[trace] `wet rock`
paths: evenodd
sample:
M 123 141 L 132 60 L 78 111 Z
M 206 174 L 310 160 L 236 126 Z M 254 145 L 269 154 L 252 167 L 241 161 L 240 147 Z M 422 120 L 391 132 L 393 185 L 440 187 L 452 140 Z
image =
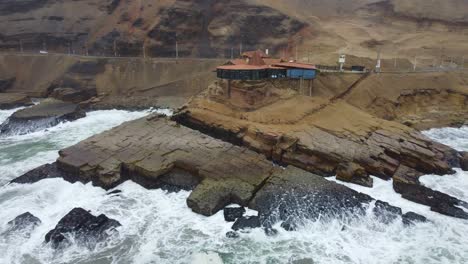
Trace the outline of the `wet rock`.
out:
M 369 175 L 364 168 L 357 164 L 355 163 L 349 162 L 347 163 L 342 163 L 338 166 L 336 174 L 337 174 L 337 179 L 346 182 L 354 183 L 360 185 L 367 187 L 372 187 L 373 185 L 373 180 Z
M 16 93 L 0 93 L 0 109 L 12 109 L 25 106 L 29 106 L 33 105 L 32 101 L 31 101 L 30 97 L 24 94 Z
M 374 205 L 373 212 L 378 219 L 383 222 L 387 224 L 393 221 L 403 214 L 401 208 L 390 205 L 389 203 L 378 200 L 377 200 Z
M 260 218 L 257 216 L 244 216 L 246 217 L 242 217 L 236 220 L 237 221 L 233 224 L 232 229 L 236 231 L 240 230 L 257 228 L 261 227 Z
M 468 203 L 446 194 L 438 191 L 436 191 L 424 186 L 419 181 L 419 177 L 425 174 L 405 166 L 400 166 L 393 178 L 393 187 L 395 191 L 401 194 L 403 198 L 407 199 L 414 202 L 429 206 L 431 210 L 446 215 L 464 219 L 468 219 L 468 213 L 461 208 L 468 210 Z
M 264 231 L 267 236 L 276 236 L 278 234 L 278 230 L 270 227 L 266 227 L 268 228 L 264 228 Z
M 226 233 L 226 237 L 229 238 L 239 238 L 240 236 L 237 232 L 233 231 L 229 231 Z
M 460 166 L 462 170 L 467 171 L 468 171 L 468 152 L 460 152 L 461 157 L 460 158 Z
M 29 108 L 23 109 L 16 112 L 6 121 L 0 126 L 0 133 L 7 135 L 16 134 L 25 134 L 54 126 L 61 122 L 68 121 L 72 121 L 86 116 L 86 113 L 80 109 L 78 105 L 57 100 L 52 99 L 48 99 L 43 101 L 38 105 L 33 106 Z
M 223 214 L 224 212 L 224 217 L 225 221 L 230 222 L 235 222 L 236 220 L 237 219 L 243 216 L 243 215 L 246 211 L 244 207 L 226 207 L 228 208 L 224 208 Z
M 77 176 L 84 182 L 91 182 L 95 185 L 108 189 L 114 188 L 126 180 L 132 180 L 147 188 L 166 188 L 170 186 L 178 188 L 193 190 L 187 200 L 187 204 L 194 212 L 209 216 L 214 214 L 231 203 L 246 206 L 263 181 L 270 176 L 273 170 L 279 170 L 261 155 L 256 153 L 210 137 L 180 125 L 163 117 L 153 116 L 129 122 L 61 151 L 57 163 L 60 170 Z
M 417 214 L 413 212 L 408 212 L 402 215 L 402 220 L 403 224 L 407 226 L 412 225 L 419 222 L 419 223 L 423 223 L 428 221 L 427 218 L 421 215 Z
M 105 194 L 109 195 L 118 195 L 123 192 L 120 190 L 115 190 L 107 193 Z
M 48 96 L 54 98 L 61 101 L 74 103 L 76 104 L 90 99 L 96 95 L 96 94 L 95 90 L 80 90 L 72 88 L 55 88 L 51 94 Z
M 294 220 L 288 219 L 290 220 L 287 220 L 281 223 L 281 226 L 284 230 L 289 231 L 293 231 L 297 230 L 297 225 Z
M 50 242 L 54 248 L 70 243 L 69 238 L 73 235 L 78 242 L 83 242 L 86 246 L 91 246 L 97 242 L 105 240 L 115 228 L 122 225 L 117 221 L 109 218 L 103 214 L 96 216 L 81 208 L 75 208 L 71 211 L 59 221 L 55 228 L 47 233 L 45 237 L 46 244 Z
M 10 183 L 26 184 L 30 184 L 35 183 L 41 180 L 53 178 L 62 178 L 67 181 L 73 183 L 81 181 L 81 182 L 86 183 L 81 178 L 76 176 L 75 174 L 59 170 L 55 161 L 54 163 L 50 164 L 46 164 L 32 170 L 12 180 Z
M 283 228 L 294 231 L 296 222 L 305 219 L 316 219 L 319 217 L 333 217 L 341 215 L 354 215 L 360 213 L 365 213 L 364 204 L 371 202 L 373 199 L 365 194 L 359 193 L 342 185 L 327 180 L 320 176 L 312 174 L 300 169 L 290 166 L 278 173 L 271 176 L 257 193 L 250 203 L 249 207 L 258 211 L 263 223 L 272 225 L 277 222 L 283 221 Z
M 11 183 L 27 184 L 31 184 L 47 178 L 59 178 L 63 176 L 63 174 L 59 171 L 58 170 L 55 163 L 51 164 L 46 164 L 41 166 L 26 173 L 21 176 L 18 177 L 11 181 Z
M 27 228 L 32 229 L 41 224 L 41 220 L 35 216 L 28 212 L 27 212 L 18 216 L 14 219 L 8 222 L 9 230 L 12 231 L 18 231 L 23 230 Z

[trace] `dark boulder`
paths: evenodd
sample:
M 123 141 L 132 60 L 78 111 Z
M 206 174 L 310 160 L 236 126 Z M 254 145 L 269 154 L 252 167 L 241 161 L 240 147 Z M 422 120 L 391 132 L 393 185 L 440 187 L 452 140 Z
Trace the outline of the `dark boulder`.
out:
M 63 176 L 63 175 L 57 168 L 55 163 L 51 164 L 47 164 L 43 165 L 24 174 L 12 180 L 11 183 L 27 184 L 31 184 L 47 178 L 59 178 Z
M 322 177 L 317 175 L 308 173 L 303 170 L 290 166 L 280 173 L 272 175 L 265 183 L 250 202 L 249 207 L 258 211 L 263 225 L 273 225 L 278 222 L 283 222 L 283 227 L 287 230 L 294 230 L 299 223 L 305 219 L 314 219 L 327 217 L 331 217 L 361 214 L 365 214 L 367 204 L 374 200 L 369 196 L 355 191 L 335 182 L 329 181 Z
M 41 220 L 30 213 L 26 212 L 18 216 L 12 220 L 7 223 L 7 227 L 5 231 L 4 232 L 0 234 L 0 238 L 1 237 L 19 236 L 29 238 L 32 232 L 35 228 L 41 224 Z
M 395 220 L 402 215 L 402 211 L 401 208 L 390 205 L 389 203 L 378 200 L 377 200 L 374 205 L 373 212 L 377 218 L 378 219 L 383 222 L 388 224 L 389 223 Z
M 106 194 L 109 195 L 118 195 L 123 192 L 120 190 L 113 190 L 115 191 L 111 191 Z
M 239 238 L 240 236 L 237 232 L 233 231 L 229 231 L 226 233 L 226 237 L 229 238 Z
M 18 216 L 14 219 L 8 222 L 9 230 L 22 230 L 28 228 L 34 228 L 39 225 L 41 224 L 41 220 L 30 213 L 26 212 Z
M 105 240 L 110 235 L 110 231 L 114 231 L 116 227 L 122 226 L 118 221 L 109 218 L 103 214 L 96 216 L 81 208 L 75 208 L 60 220 L 54 229 L 48 232 L 45 237 L 45 242 L 48 243 L 50 242 L 53 247 L 56 248 L 62 245 L 69 243 L 69 237 L 74 236 L 76 241 L 83 243 L 88 246 L 92 246 L 96 243 Z
M 264 231 L 267 236 L 276 236 L 278 234 L 278 230 L 270 227 L 266 227 L 268 228 L 264 228 Z
M 419 182 L 419 178 L 424 174 L 408 167 L 401 165 L 393 176 L 393 187 L 396 192 L 402 194 L 402 197 L 411 201 L 429 206 L 432 211 L 457 218 L 468 219 L 468 212 L 461 208 L 464 208 L 468 210 L 468 203 L 467 203 L 449 195 L 438 191 L 433 190 L 423 185 Z
M 232 207 L 230 208 L 224 208 L 223 212 L 225 221 L 230 222 L 234 222 L 237 220 L 235 219 L 241 218 L 246 211 L 244 207 Z
M 257 228 L 261 227 L 261 225 L 260 218 L 257 216 L 244 216 L 246 217 L 242 217 L 236 220 L 237 221 L 233 224 L 232 229 L 236 231 L 240 230 Z
M 403 213 L 402 218 L 403 224 L 407 226 L 412 225 L 419 222 L 419 223 L 423 223 L 428 221 L 427 218 L 421 215 L 417 214 L 413 212 L 408 212 L 404 214 Z
M 20 135 L 29 133 L 52 127 L 64 121 L 72 121 L 86 116 L 86 114 L 78 105 L 53 99 L 48 99 L 43 101 L 39 104 L 16 112 L 5 121 L 0 127 L 0 133 L 8 135 L 16 134 L 20 134 Z
M 468 171 L 468 152 L 460 152 L 460 166 L 462 170 L 467 171 Z
M 287 220 L 283 222 L 282 222 L 280 226 L 285 230 L 288 231 L 293 231 L 297 230 L 297 223 L 293 220 Z
M 62 178 L 70 183 L 74 183 L 80 181 L 86 184 L 86 182 L 81 180 L 76 174 L 69 172 L 61 170 L 57 167 L 57 163 L 55 162 L 51 164 L 46 164 L 32 170 L 12 180 L 10 183 L 27 184 L 31 184 L 45 179 L 56 178 Z
M 367 187 L 372 187 L 373 185 L 373 180 L 369 175 L 364 168 L 357 164 L 355 163 L 349 162 L 347 163 L 343 163 L 339 165 L 337 169 L 336 174 L 337 179 L 346 182 L 354 183 L 360 185 Z

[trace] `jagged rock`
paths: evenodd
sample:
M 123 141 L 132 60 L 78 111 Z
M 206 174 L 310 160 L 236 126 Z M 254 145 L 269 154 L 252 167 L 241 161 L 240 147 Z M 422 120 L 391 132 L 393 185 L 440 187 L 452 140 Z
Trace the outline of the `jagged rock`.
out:
M 428 221 L 427 218 L 421 215 L 417 214 L 413 212 L 408 212 L 404 214 L 403 213 L 402 218 L 403 224 L 407 226 L 412 225 L 419 222 L 423 223 Z
M 10 231 L 19 231 L 28 228 L 32 229 L 41 224 L 41 220 L 30 213 L 26 212 L 18 216 L 14 219 L 8 222 L 9 230 Z
M 419 177 L 423 176 L 424 174 L 405 166 L 400 166 L 393 178 L 393 187 L 395 191 L 401 194 L 403 198 L 425 205 L 430 206 L 431 210 L 437 212 L 447 215 L 464 219 L 468 219 L 468 213 L 460 207 L 468 209 L 468 203 L 446 194 L 438 191 L 436 191 L 422 185 L 419 181 Z
M 374 205 L 373 212 L 379 220 L 385 223 L 389 223 L 393 221 L 403 214 L 401 208 L 393 206 L 392 207 L 389 203 L 378 200 L 377 200 Z
M 240 230 L 249 229 L 258 228 L 262 226 L 260 220 L 261 219 L 257 216 L 245 216 L 236 220 L 232 227 L 233 230 L 236 231 Z
M 468 171 L 468 152 L 460 152 L 461 157 L 460 158 L 460 166 L 462 170 L 467 171 Z
M 13 109 L 18 107 L 29 106 L 33 105 L 32 101 L 31 101 L 30 97 L 24 94 L 16 93 L 0 93 L 0 109 L 4 110 L 5 109 Z
M 320 176 L 312 174 L 300 169 L 292 167 L 288 167 L 280 173 L 271 176 L 257 193 L 248 207 L 258 211 L 264 225 L 271 225 L 279 221 L 283 221 L 283 228 L 291 230 L 295 229 L 297 221 L 304 219 L 314 219 L 327 216 L 364 214 L 365 210 L 364 205 L 374 200 L 365 194 L 359 193 L 344 186 L 327 180 Z
M 52 164 L 47 164 L 43 165 L 24 174 L 12 180 L 11 183 L 27 184 L 31 184 L 47 178 L 59 178 L 63 176 L 63 174 L 57 170 L 56 164 L 54 163 Z
M 225 221 L 230 222 L 235 222 L 236 220 L 237 219 L 243 216 L 243 215 L 246 211 L 244 207 L 226 207 L 228 208 L 224 208 L 223 212 Z
M 294 220 L 290 219 L 287 220 L 281 223 L 281 225 L 280 225 L 284 230 L 289 231 L 293 231 L 297 230 L 297 225 Z
M 276 236 L 278 234 L 278 230 L 275 229 L 270 227 L 266 227 L 268 228 L 264 228 L 264 231 L 267 236 Z
M 364 168 L 359 165 L 355 163 L 343 163 L 338 166 L 336 174 L 337 174 L 337 179 L 342 181 L 349 182 L 361 185 L 367 187 L 372 187 L 373 185 L 373 180 L 369 175 Z
M 72 121 L 86 116 L 86 113 L 80 109 L 78 105 L 57 100 L 52 99 L 48 99 L 43 101 L 38 105 L 33 106 L 29 108 L 23 109 L 16 112 L 5 121 L 0 127 L 0 133 L 8 135 L 15 134 L 25 134 L 47 128 L 54 126 L 63 121 Z
M 75 208 L 71 211 L 59 221 L 55 228 L 47 233 L 45 237 L 46 243 L 51 243 L 54 248 L 56 248 L 69 242 L 69 236 L 74 236 L 77 241 L 82 242 L 87 245 L 91 245 L 104 240 L 109 236 L 109 232 L 122 225 L 117 221 L 109 218 L 103 214 L 96 217 L 85 210 L 81 208 Z
M 226 233 L 226 237 L 229 238 L 239 238 L 240 236 L 237 232 L 233 231 L 229 231 Z

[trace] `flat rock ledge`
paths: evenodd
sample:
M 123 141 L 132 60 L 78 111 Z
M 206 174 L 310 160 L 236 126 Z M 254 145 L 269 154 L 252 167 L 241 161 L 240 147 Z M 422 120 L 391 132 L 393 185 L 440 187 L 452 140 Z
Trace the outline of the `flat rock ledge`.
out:
M 267 160 L 264 156 L 253 151 L 218 140 L 157 115 L 152 115 L 145 118 L 129 122 L 99 135 L 94 136 L 62 151 L 56 163 L 40 167 L 12 181 L 18 183 L 28 183 L 51 177 L 62 177 L 70 181 L 91 182 L 106 189 L 114 188 L 126 180 L 132 180 L 147 188 L 159 188 L 170 187 L 176 189 L 194 190 L 187 199 L 187 204 L 194 212 L 207 216 L 213 215 L 230 204 L 237 204 L 258 210 L 261 217 L 262 224 L 267 226 L 274 221 L 286 221 L 296 217 L 315 217 L 326 214 L 339 214 L 349 212 L 364 212 L 363 207 L 371 202 L 372 198 L 319 176 L 292 166 L 280 167 Z
M 86 116 L 86 113 L 76 104 L 53 99 L 46 99 L 39 104 L 25 109 L 20 110 L 14 113 L 0 126 L 0 134 L 10 135 L 13 134 L 25 134 L 37 131 L 43 129 L 55 126 L 61 122 L 68 121 L 72 121 Z
M 2 93 L 0 90 L 0 110 L 7 110 L 25 106 L 29 106 L 33 105 L 33 104 L 29 96 L 19 93 Z

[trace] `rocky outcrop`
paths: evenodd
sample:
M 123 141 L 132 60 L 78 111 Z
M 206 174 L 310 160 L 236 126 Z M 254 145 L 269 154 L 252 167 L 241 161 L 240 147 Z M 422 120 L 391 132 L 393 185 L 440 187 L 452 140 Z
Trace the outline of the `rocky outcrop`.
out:
M 104 133 L 90 138 L 60 152 L 60 157 L 56 163 L 38 168 L 13 181 L 17 183 L 34 181 L 49 177 L 60 176 L 69 181 L 91 182 L 106 189 L 110 189 L 127 180 L 132 180 L 147 188 L 164 188 L 176 191 L 182 189 L 193 190 L 187 199 L 187 204 L 194 212 L 208 216 L 213 215 L 224 208 L 227 221 L 234 221 L 233 230 L 240 230 L 246 228 L 263 227 L 267 235 L 275 235 L 277 231 L 270 227 L 275 223 L 282 220 L 285 230 L 293 230 L 304 219 L 339 215 L 353 217 L 357 214 L 363 214 L 374 200 L 370 197 L 319 176 L 292 166 L 280 167 L 267 160 L 264 156 L 242 147 L 235 146 L 180 125 L 160 115 L 152 115 L 148 117 L 126 123 Z M 260 214 L 255 217 L 243 216 L 245 206 L 257 210 Z M 377 212 L 382 215 L 385 211 L 394 213 L 390 204 Z M 240 208 L 225 207 L 231 204 L 239 204 Z M 401 217 L 401 210 L 395 214 Z
M 75 241 L 91 247 L 97 243 L 105 240 L 115 229 L 121 225 L 118 221 L 109 218 L 103 214 L 96 216 L 81 208 L 75 208 L 71 211 L 59 221 L 55 228 L 48 232 L 45 237 L 45 242 L 50 244 L 55 248 L 61 247 L 71 242 L 70 238 L 73 236 Z
M 43 101 L 39 104 L 16 112 L 5 121 L 0 127 L 0 133 L 5 135 L 18 134 L 25 134 L 55 126 L 60 123 L 66 121 L 72 121 L 86 116 L 86 114 L 78 105 L 57 100 L 49 99 Z
M 461 152 L 460 155 L 461 155 L 460 160 L 460 166 L 462 170 L 467 171 L 468 171 L 468 152 Z
M 223 212 L 225 221 L 229 222 L 233 222 L 237 220 L 235 219 L 241 218 L 246 211 L 245 208 L 241 207 L 227 207 L 229 208 L 224 208 Z
M 357 164 L 353 163 L 343 163 L 345 164 L 341 164 L 337 167 L 336 176 L 337 179 L 345 182 L 349 182 L 361 185 L 367 187 L 372 187 L 373 185 L 373 180 L 365 170 L 364 168 Z
M 18 216 L 14 219 L 8 222 L 7 225 L 9 226 L 9 230 L 23 230 L 27 228 L 28 228 L 32 229 L 41 224 L 41 220 L 35 216 L 28 212 L 27 212 Z
M 293 167 L 287 167 L 289 168 L 269 178 L 264 185 L 250 202 L 249 207 L 259 212 L 260 220 L 263 226 L 268 226 L 280 221 L 292 225 L 297 221 L 304 219 L 316 219 L 320 217 L 342 216 L 364 214 L 366 204 L 370 203 L 373 199 L 367 195 L 359 193 L 342 185 L 329 181 L 324 178 Z
M 387 121 L 371 115 L 339 99 L 328 100 L 320 97 L 307 97 L 299 95 L 279 98 L 267 105 L 258 105 L 248 111 L 233 106 L 231 99 L 211 90 L 196 97 L 171 118 L 183 125 L 196 129 L 214 137 L 222 139 L 237 145 L 241 145 L 263 154 L 278 164 L 291 165 L 322 176 L 330 176 L 337 175 L 338 179 L 371 187 L 370 174 L 387 180 L 395 176 L 398 169 L 402 167 L 408 167 L 422 174 L 431 174 L 444 175 L 453 173 L 452 167 L 460 167 L 460 158 L 457 152 L 449 147 L 432 141 L 417 131 L 396 122 Z M 354 89 L 360 89 L 360 84 L 344 96 L 354 96 Z M 362 82 L 366 83 L 375 78 L 372 76 Z M 443 213 L 454 215 L 446 210 L 437 210 Z M 442 200 L 435 203 L 443 203 L 443 197 L 436 196 Z
M 12 109 L 25 106 L 29 106 L 33 105 L 32 101 L 31 101 L 30 97 L 24 94 L 16 93 L 0 93 L 0 109 L 4 110 L 7 109 Z
M 403 198 L 422 204 L 429 206 L 432 211 L 459 218 L 468 219 L 468 203 L 446 194 L 438 191 L 436 191 L 422 185 L 419 181 L 419 177 L 423 176 L 424 174 L 406 166 L 400 166 L 393 177 L 393 186 L 395 191 L 401 194 Z

